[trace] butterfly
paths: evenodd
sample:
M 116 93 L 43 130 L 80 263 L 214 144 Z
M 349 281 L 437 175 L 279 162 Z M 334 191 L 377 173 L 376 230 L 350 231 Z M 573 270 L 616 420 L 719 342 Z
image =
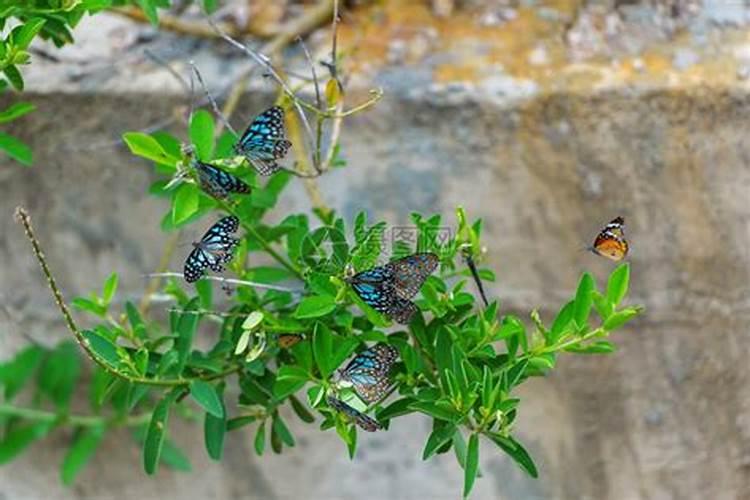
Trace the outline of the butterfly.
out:
M 184 276 L 187 282 L 191 283 L 201 279 L 207 267 L 218 273 L 224 271 L 224 264 L 232 259 L 234 249 L 240 241 L 232 236 L 239 228 L 239 219 L 234 216 L 228 216 L 221 219 L 208 229 L 199 242 L 193 242 L 194 248 L 185 261 L 184 270 Z
M 432 253 L 417 253 L 380 266 L 361 272 L 348 279 L 348 281 L 358 295 L 364 302 L 377 311 L 383 313 L 397 322 L 403 324 L 408 324 L 417 309 L 416 305 L 409 299 L 416 295 L 427 277 L 436 269 L 439 262 L 438 256 Z
M 388 373 L 398 357 L 398 351 L 392 346 L 385 344 L 378 344 L 356 355 L 344 369 L 339 371 L 341 379 L 351 382 L 357 392 L 365 402 L 372 403 L 382 398 L 387 391 L 390 385 Z
M 250 193 L 250 186 L 234 175 L 209 164 L 196 160 L 194 160 L 193 165 L 198 175 L 200 185 L 203 190 L 212 196 L 218 199 L 226 199 L 230 193 Z
M 274 173 L 282 168 L 275 162 L 286 155 L 292 143 L 285 139 L 284 126 L 284 110 L 278 106 L 273 106 L 256 117 L 250 124 L 233 148 L 235 152 L 246 157 L 260 175 L 266 176 Z
M 629 248 L 628 242 L 625 239 L 623 229 L 624 225 L 624 221 L 623 217 L 616 217 L 602 229 L 595 239 L 593 246 L 588 249 L 599 255 L 615 261 L 620 261 L 627 255 Z
M 279 334 L 277 340 L 280 347 L 287 349 L 292 347 L 301 341 L 304 340 L 304 336 L 299 334 L 294 334 L 288 333 L 290 334 Z
M 343 413 L 352 418 L 359 427 L 368 432 L 374 432 L 383 428 L 377 421 L 366 415 L 340 400 L 330 395 L 327 398 L 328 405 L 338 411 Z

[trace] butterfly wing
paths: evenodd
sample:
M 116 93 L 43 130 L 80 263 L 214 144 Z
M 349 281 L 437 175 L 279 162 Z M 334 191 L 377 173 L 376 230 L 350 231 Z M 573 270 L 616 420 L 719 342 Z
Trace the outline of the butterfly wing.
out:
M 370 269 L 357 274 L 348 281 L 359 297 L 368 305 L 379 312 L 385 313 L 391 308 L 394 296 L 392 289 L 392 284 L 393 278 L 390 269 L 385 266 Z
M 201 188 L 212 196 L 219 199 L 226 199 L 229 193 L 250 193 L 250 187 L 239 178 L 212 165 L 198 161 L 195 161 L 194 165 L 198 174 Z
M 411 319 L 418 309 L 416 305 L 412 301 L 399 297 L 395 297 L 392 302 L 387 312 L 388 316 L 398 323 L 403 324 L 410 324 Z
M 439 259 L 437 255 L 433 253 L 417 253 L 392 262 L 384 266 L 389 268 L 393 276 L 393 285 L 394 289 L 399 296 L 405 299 L 409 299 L 418 293 L 422 285 L 429 275 L 435 271 L 439 263 Z
M 341 378 L 352 383 L 356 391 L 366 402 L 371 403 L 381 399 L 391 385 L 388 375 L 392 366 L 398 358 L 398 351 L 392 346 L 385 344 L 379 344 L 356 355 L 344 369 L 340 371 Z
M 278 337 L 278 343 L 280 347 L 287 349 L 292 347 L 304 339 L 303 335 L 295 334 L 280 334 Z
M 378 422 L 347 404 L 340 400 L 329 395 L 327 398 L 327 402 L 329 406 L 353 419 L 354 421 L 359 427 L 368 432 L 374 432 L 383 428 Z
M 614 261 L 621 261 L 627 254 L 630 247 L 624 237 L 624 219 L 621 217 L 617 217 L 607 224 L 597 236 L 591 249 L 594 253 Z
M 239 219 L 234 216 L 228 216 L 221 219 L 212 226 L 208 230 L 185 261 L 184 274 L 186 281 L 191 282 L 196 281 L 202 277 L 207 267 L 216 272 L 221 272 L 225 269 L 223 265 L 233 258 L 233 250 L 240 241 L 231 235 L 239 228 Z
M 278 106 L 273 106 L 259 115 L 252 121 L 235 146 L 235 151 L 245 156 L 261 175 L 266 176 L 272 174 L 280 169 L 276 161 L 286 155 L 292 143 L 285 139 L 284 124 L 284 110 Z

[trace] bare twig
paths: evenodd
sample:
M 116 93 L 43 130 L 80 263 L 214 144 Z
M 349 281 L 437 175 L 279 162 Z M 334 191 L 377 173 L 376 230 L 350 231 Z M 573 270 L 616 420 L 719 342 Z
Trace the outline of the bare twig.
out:
M 144 54 L 155 63 L 168 71 L 180 84 L 183 88 L 185 92 L 190 92 L 192 96 L 192 85 L 187 82 L 184 77 L 177 72 L 174 68 L 172 68 L 168 62 L 149 49 L 144 49 Z
M 237 136 L 237 133 L 221 111 L 217 103 L 214 99 L 206 86 L 201 74 L 192 60 L 189 63 L 199 82 L 204 91 L 206 97 L 210 103 L 214 112 L 222 123 L 233 135 Z

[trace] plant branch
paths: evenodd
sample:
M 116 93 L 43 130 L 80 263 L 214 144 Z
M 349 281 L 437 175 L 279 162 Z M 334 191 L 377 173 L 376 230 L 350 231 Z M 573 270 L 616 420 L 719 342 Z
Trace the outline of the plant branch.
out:
M 39 422 L 63 422 L 78 427 L 97 427 L 107 425 L 118 425 L 128 427 L 134 427 L 143 425 L 149 422 L 151 418 L 151 413 L 147 413 L 125 417 L 107 417 L 97 416 L 71 415 L 63 414 L 31 408 L 17 407 L 6 404 L 0 404 L 0 415 L 11 416 Z
M 204 279 L 229 284 L 250 286 L 256 288 L 266 289 L 284 292 L 295 293 L 300 294 L 305 292 L 300 289 L 296 289 L 275 285 L 268 284 L 230 278 L 226 278 L 219 276 L 205 276 Z M 169 277 L 184 278 L 183 273 L 171 272 L 160 272 L 156 273 L 150 273 L 143 276 L 147 277 Z

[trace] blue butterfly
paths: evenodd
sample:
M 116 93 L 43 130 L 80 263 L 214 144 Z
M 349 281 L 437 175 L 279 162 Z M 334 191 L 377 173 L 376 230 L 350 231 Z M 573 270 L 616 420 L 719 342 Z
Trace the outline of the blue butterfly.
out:
M 428 276 L 436 269 L 439 262 L 438 256 L 432 253 L 417 253 L 375 268 L 358 273 L 348 280 L 355 291 L 363 301 L 377 311 L 383 313 L 395 321 L 402 324 L 408 324 L 417 309 L 416 305 L 410 300 L 417 293 Z
M 260 175 L 266 176 L 274 173 L 282 168 L 275 161 L 284 157 L 291 146 L 291 142 L 285 139 L 284 126 L 284 110 L 278 106 L 273 106 L 256 117 L 250 124 L 234 147 L 235 152 L 246 157 Z
M 388 375 L 392 366 L 398 358 L 398 351 L 392 346 L 385 344 L 379 344 L 356 355 L 344 369 L 339 371 L 341 379 L 352 383 L 356 391 L 365 402 L 370 403 L 376 402 L 384 396 L 391 384 Z
M 228 173 L 212 165 L 197 160 L 193 160 L 192 164 L 198 174 L 198 178 L 201 188 L 210 195 L 218 199 L 226 199 L 230 193 L 249 193 L 251 189 L 249 186 L 236 176 Z
M 328 405 L 336 410 L 345 414 L 354 420 L 354 421 L 359 427 L 368 432 L 374 432 L 383 428 L 377 421 L 366 415 L 340 400 L 330 395 L 327 398 Z
M 218 273 L 224 271 L 224 265 L 232 260 L 234 248 L 238 245 L 239 240 L 231 236 L 239 228 L 239 219 L 234 216 L 228 216 L 221 219 L 210 227 L 199 242 L 193 242 L 194 248 L 185 261 L 184 270 L 184 276 L 187 282 L 191 283 L 197 281 L 204 275 L 206 267 Z

